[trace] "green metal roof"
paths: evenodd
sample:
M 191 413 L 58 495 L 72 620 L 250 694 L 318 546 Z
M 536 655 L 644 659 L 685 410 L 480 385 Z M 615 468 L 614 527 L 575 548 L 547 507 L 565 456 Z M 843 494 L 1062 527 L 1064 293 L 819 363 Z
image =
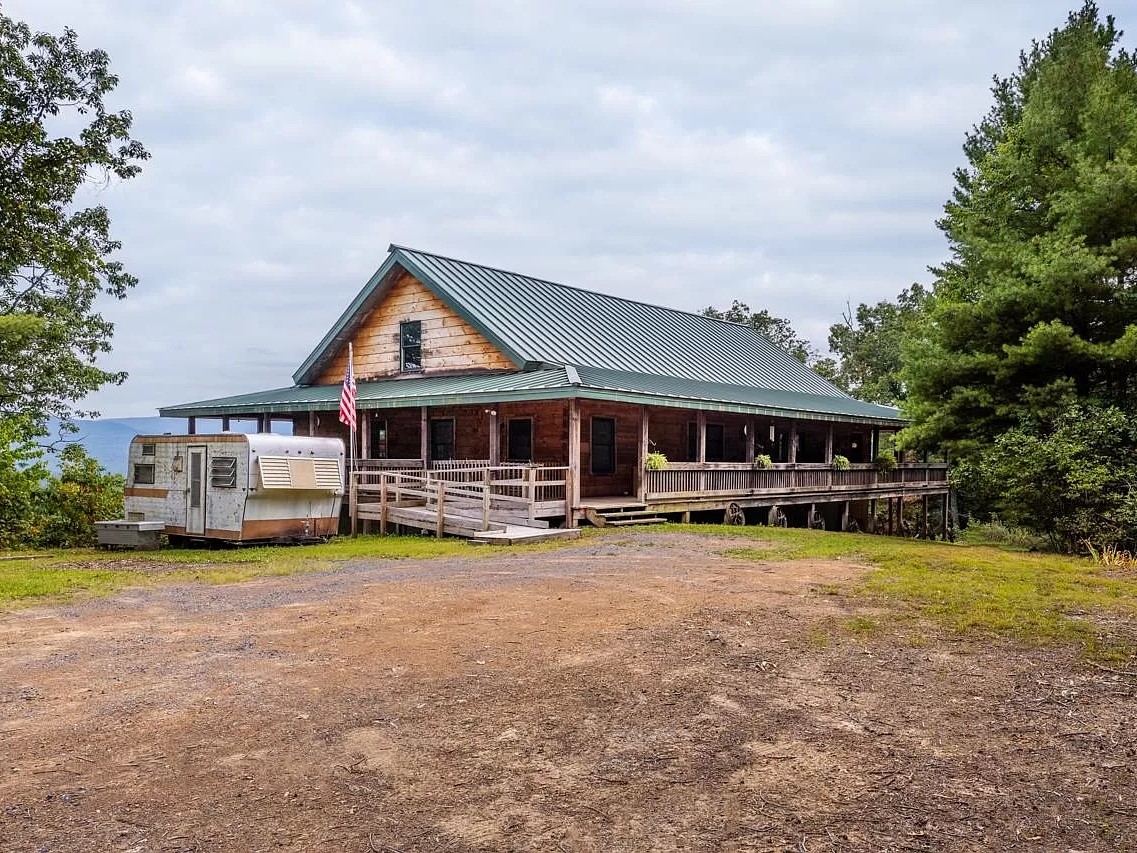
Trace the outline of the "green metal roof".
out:
M 292 378 L 299 384 L 310 382 L 351 337 L 370 309 L 380 300 L 400 267 L 413 275 L 506 354 L 521 370 L 546 365 L 582 365 L 594 368 L 849 399 L 845 393 L 798 361 L 751 327 L 586 290 L 392 244 L 387 259 Z
M 901 423 L 897 410 L 843 397 L 759 388 L 588 367 L 561 366 L 537 370 L 475 375 L 427 376 L 358 383 L 358 407 L 368 409 L 508 402 L 518 400 L 582 398 L 661 406 L 812 419 L 834 419 L 891 426 Z M 284 388 L 162 408 L 159 413 L 165 417 L 217 417 L 229 415 L 337 410 L 341 388 L 340 384 Z

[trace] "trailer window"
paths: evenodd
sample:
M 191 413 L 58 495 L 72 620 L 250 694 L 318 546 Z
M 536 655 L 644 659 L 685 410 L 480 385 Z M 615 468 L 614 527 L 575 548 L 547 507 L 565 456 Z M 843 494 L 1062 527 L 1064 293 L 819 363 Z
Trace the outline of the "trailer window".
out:
M 144 464 L 136 463 L 133 468 L 133 475 L 132 482 L 135 484 L 154 484 L 155 480 L 155 465 L 151 463 Z
M 141 456 L 155 456 L 156 452 L 156 443 L 143 443 L 141 446 Z
M 237 482 L 237 457 L 223 456 L 216 456 L 211 459 L 210 468 L 210 484 L 212 488 L 236 488 Z

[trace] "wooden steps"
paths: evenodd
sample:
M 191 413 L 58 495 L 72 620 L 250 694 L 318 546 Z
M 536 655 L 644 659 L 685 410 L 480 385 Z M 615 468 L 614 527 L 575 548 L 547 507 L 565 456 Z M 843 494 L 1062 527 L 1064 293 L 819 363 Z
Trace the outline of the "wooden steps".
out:
M 491 531 L 472 534 L 469 538 L 471 542 L 490 545 L 501 545 L 524 544 L 546 541 L 575 539 L 580 537 L 582 531 L 578 528 L 565 528 L 561 529 L 545 528 L 537 528 L 520 525 L 507 525 L 504 531 Z
M 656 515 L 643 504 L 629 504 L 624 506 L 618 506 L 606 507 L 602 509 L 588 506 L 583 507 L 585 516 L 590 523 L 597 527 L 642 525 L 651 524 L 666 523 L 667 519 Z

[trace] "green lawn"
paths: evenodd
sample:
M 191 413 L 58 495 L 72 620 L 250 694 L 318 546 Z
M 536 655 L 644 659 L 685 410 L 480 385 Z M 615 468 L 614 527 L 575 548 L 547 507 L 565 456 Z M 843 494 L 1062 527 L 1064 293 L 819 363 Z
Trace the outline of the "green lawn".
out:
M 339 538 L 325 544 L 306 546 L 274 546 L 222 549 L 166 549 L 156 552 L 111 552 L 92 549 L 27 552 L 41 557 L 18 559 L 19 551 L 1 555 L 0 566 L 0 605 L 85 594 L 94 595 L 110 594 L 125 587 L 172 581 L 196 580 L 211 583 L 235 582 L 263 576 L 278 576 L 333 568 L 336 563 L 357 558 L 384 559 L 426 558 L 458 555 L 481 556 L 493 550 L 453 538 L 439 539 L 417 536 L 367 536 L 354 539 Z
M 1006 550 L 994 547 L 941 543 L 876 536 L 760 527 L 699 527 L 709 533 L 732 541 L 721 550 L 728 555 L 761 561 L 819 559 L 858 562 L 874 567 L 865 581 L 841 590 L 890 606 L 896 618 L 924 617 L 957 632 L 1009 636 L 1029 642 L 1073 641 L 1079 643 L 1093 657 L 1123 657 L 1129 654 L 1129 641 L 1103 628 L 1101 616 L 1137 617 L 1137 574 L 1113 573 L 1085 558 Z
M 1075 642 L 1091 657 L 1119 660 L 1130 653 L 1131 626 L 1119 631 L 1102 627 L 1110 621 L 1128 627 L 1137 613 L 1137 574 L 1111 572 L 1084 558 L 1006 550 L 987 546 L 937 543 L 867 535 L 756 527 L 666 525 L 652 530 L 703 534 L 718 542 L 718 552 L 745 559 L 767 562 L 807 559 L 850 561 L 873 567 L 866 579 L 854 584 L 818 587 L 819 592 L 854 596 L 884 608 L 885 616 L 858 616 L 845 627 L 856 633 L 870 633 L 885 626 L 910 625 L 912 636 L 918 636 L 922 619 L 961 633 L 1011 637 L 1028 642 Z M 492 556 L 498 549 L 471 545 L 463 540 L 413 536 L 369 536 L 304 547 L 273 547 L 147 552 L 59 551 L 40 559 L 0 559 L 0 607 L 71 596 L 108 594 L 125 587 L 175 581 L 222 583 L 334 568 L 337 563 L 357 558 L 380 559 Z M 638 535 L 626 529 L 617 532 L 587 530 L 589 537 Z M 524 547 L 537 551 L 564 546 L 551 544 Z

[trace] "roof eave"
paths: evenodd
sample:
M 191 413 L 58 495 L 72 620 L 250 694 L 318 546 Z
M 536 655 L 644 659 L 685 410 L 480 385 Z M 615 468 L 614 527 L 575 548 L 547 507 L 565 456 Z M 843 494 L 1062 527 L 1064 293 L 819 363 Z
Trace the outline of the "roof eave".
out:
M 388 249 L 389 255 L 379 269 L 375 272 L 319 343 L 292 376 L 294 382 L 299 385 L 310 384 L 320 368 L 337 350 L 345 344 L 362 321 L 364 313 L 372 308 L 381 300 L 392 273 L 397 266 L 412 275 L 447 305 L 454 312 L 473 327 L 511 360 L 519 370 L 533 370 L 539 363 L 528 359 L 516 351 L 473 312 L 417 264 L 399 247 L 392 244 Z
M 671 396 L 641 392 L 573 386 L 560 386 L 549 388 L 427 394 L 377 400 L 359 399 L 359 410 L 378 410 L 420 406 L 440 406 L 575 398 L 705 411 L 861 424 L 889 428 L 901 428 L 908 422 L 899 416 L 895 417 L 849 414 L 782 406 L 765 405 L 734 401 Z M 334 412 L 338 407 L 338 399 L 226 405 L 222 399 L 215 404 L 203 403 L 159 408 L 159 414 L 164 417 L 215 417 L 264 414 L 281 414 L 315 412 Z

